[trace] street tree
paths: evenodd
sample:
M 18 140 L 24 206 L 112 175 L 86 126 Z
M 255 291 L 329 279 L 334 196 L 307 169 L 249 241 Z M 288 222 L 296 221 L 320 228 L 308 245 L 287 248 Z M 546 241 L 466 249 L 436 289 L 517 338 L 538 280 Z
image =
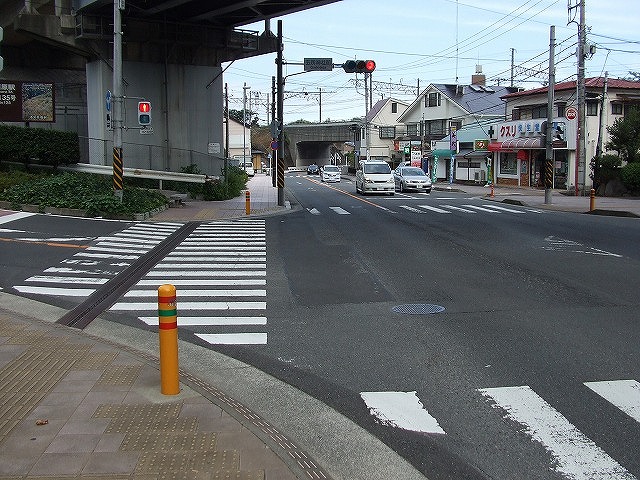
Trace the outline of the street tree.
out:
M 624 117 L 616 120 L 611 126 L 607 127 L 609 135 L 609 140 L 606 145 L 606 149 L 610 151 L 616 151 L 620 154 L 621 159 L 629 163 L 640 162 L 640 109 L 636 108 L 632 108 Z

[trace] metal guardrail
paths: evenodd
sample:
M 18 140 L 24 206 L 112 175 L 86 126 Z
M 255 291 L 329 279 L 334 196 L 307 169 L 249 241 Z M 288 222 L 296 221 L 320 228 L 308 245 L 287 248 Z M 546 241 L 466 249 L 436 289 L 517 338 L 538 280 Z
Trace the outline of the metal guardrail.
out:
M 163 181 L 175 181 L 193 183 L 205 183 L 209 181 L 218 180 L 220 177 L 213 177 L 202 174 L 194 174 L 174 172 L 129 168 L 126 167 L 123 169 L 124 177 L 132 177 L 152 179 Z M 59 170 L 107 175 L 113 175 L 113 166 L 107 166 L 88 164 L 77 164 L 73 166 L 59 167 Z

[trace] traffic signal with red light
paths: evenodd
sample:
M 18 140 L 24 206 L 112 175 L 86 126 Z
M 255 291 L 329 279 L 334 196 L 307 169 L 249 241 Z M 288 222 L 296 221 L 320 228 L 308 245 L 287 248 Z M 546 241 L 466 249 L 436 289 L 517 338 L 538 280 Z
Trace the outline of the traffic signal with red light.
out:
M 139 125 L 143 126 L 147 126 L 151 124 L 151 103 L 148 101 L 139 101 L 138 104 L 138 121 Z
M 371 60 L 348 60 L 343 63 L 342 67 L 346 73 L 370 73 L 374 71 L 376 66 L 375 61 Z

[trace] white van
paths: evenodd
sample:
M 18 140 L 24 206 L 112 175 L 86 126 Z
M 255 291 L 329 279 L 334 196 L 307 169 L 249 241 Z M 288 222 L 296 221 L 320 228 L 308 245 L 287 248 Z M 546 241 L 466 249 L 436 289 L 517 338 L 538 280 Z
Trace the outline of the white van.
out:
M 356 186 L 356 193 L 366 194 L 369 193 L 386 193 L 393 196 L 395 193 L 395 186 L 394 177 L 388 163 L 380 160 L 376 161 L 373 160 L 369 161 L 361 161 L 356 172 L 355 182 Z
M 255 171 L 253 165 L 253 163 L 249 161 L 246 161 L 244 165 L 240 165 L 240 168 L 247 172 L 246 173 L 249 177 L 253 177 L 255 175 Z

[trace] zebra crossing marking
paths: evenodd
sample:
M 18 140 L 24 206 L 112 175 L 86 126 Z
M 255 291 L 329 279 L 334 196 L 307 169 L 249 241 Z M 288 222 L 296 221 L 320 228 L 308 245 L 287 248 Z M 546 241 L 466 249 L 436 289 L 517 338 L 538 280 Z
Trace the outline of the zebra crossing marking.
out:
M 436 207 L 428 205 L 417 205 L 421 208 L 432 211 L 437 213 L 444 214 L 450 214 L 453 212 Z
M 476 210 L 488 213 L 500 214 L 500 212 L 491 208 L 487 208 L 469 204 L 464 204 L 463 207 L 467 207 Z
M 202 334 L 198 333 L 194 335 L 210 344 L 227 345 L 267 345 L 267 333 L 231 333 L 209 334 Z
M 473 210 L 467 209 L 461 207 L 450 205 L 442 205 L 442 206 L 447 208 L 448 209 L 459 211 L 466 213 L 473 214 L 477 214 L 477 212 Z
M 494 407 L 504 410 L 507 418 L 524 426 L 527 434 L 546 448 L 557 462 L 556 470 L 572 479 L 579 480 L 635 480 L 635 477 L 606 453 L 528 386 L 518 386 L 514 387 L 505 387 L 477 389 L 482 395 L 495 401 Z
M 412 212 L 420 214 L 426 213 L 425 212 L 413 207 L 405 205 L 400 205 L 399 207 Z
M 361 392 L 360 395 L 365 402 L 371 414 L 375 416 L 382 423 L 386 425 L 421 433 L 426 433 L 445 434 L 445 431 L 441 428 L 436 419 L 429 414 L 417 396 L 416 390 L 409 392 Z
M 484 204 L 483 206 L 486 207 L 503 211 L 516 214 L 524 214 L 525 212 L 518 210 L 501 206 Z
M 619 380 L 615 381 L 607 381 L 585 382 L 584 385 L 609 402 L 618 408 L 636 421 L 640 423 L 640 383 L 634 380 Z
M 347 211 L 341 207 L 335 206 L 331 206 L 333 207 L 328 207 L 335 212 L 340 215 L 350 215 L 350 212 Z
M 240 316 L 236 317 L 224 316 L 179 316 L 178 322 L 179 326 L 263 326 L 267 324 L 267 318 L 263 316 Z M 139 319 L 151 326 L 157 326 L 159 321 L 157 316 L 140 316 Z

